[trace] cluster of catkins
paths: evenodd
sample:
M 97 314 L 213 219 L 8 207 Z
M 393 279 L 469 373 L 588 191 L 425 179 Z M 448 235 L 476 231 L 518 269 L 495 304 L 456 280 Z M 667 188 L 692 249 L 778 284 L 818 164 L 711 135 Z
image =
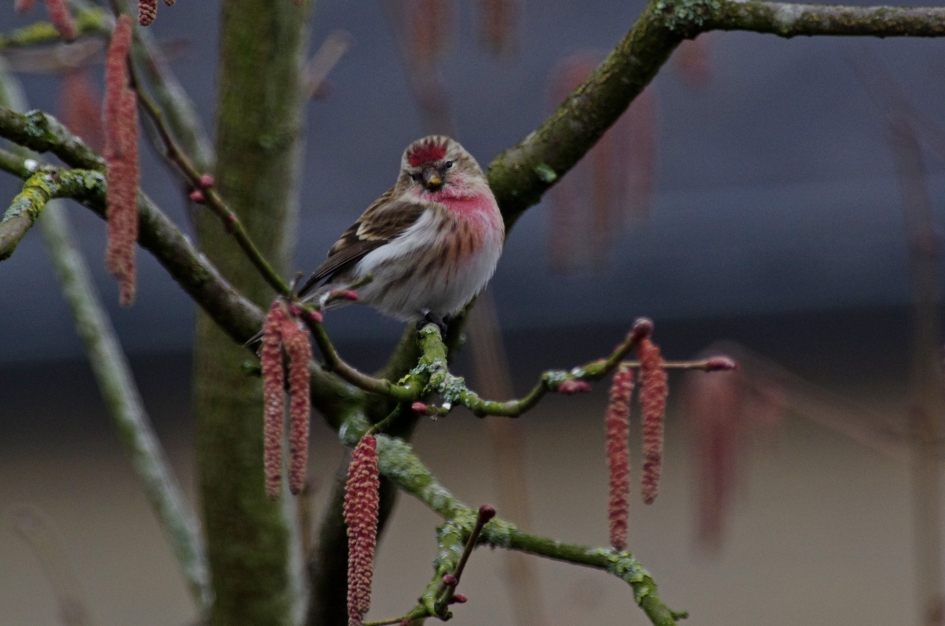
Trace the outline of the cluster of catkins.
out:
M 634 370 L 626 363 L 620 365 L 614 375 L 605 420 L 607 440 L 606 449 L 610 475 L 609 512 L 610 544 L 617 550 L 625 550 L 627 543 L 629 493 L 630 489 L 628 440 L 629 429 L 630 400 L 634 387 Z M 642 412 L 643 432 L 643 459 L 642 495 L 645 503 L 650 504 L 656 499 L 661 469 L 663 446 L 663 425 L 668 391 L 667 376 L 660 350 L 647 336 L 638 343 L 637 352 L 640 363 L 640 388 L 639 399 Z
M 272 305 L 264 322 L 260 355 L 264 393 L 264 465 L 266 494 L 273 499 L 278 498 L 281 489 L 283 464 L 282 451 L 284 433 L 285 401 L 284 387 L 287 381 L 290 401 L 289 406 L 290 425 L 289 442 L 289 486 L 291 494 L 301 493 L 305 483 L 309 433 L 310 395 L 309 386 L 309 362 L 312 356 L 308 335 L 296 318 L 291 315 L 285 303 L 277 299 Z M 284 367 L 283 351 L 288 358 L 289 366 L 287 376 Z

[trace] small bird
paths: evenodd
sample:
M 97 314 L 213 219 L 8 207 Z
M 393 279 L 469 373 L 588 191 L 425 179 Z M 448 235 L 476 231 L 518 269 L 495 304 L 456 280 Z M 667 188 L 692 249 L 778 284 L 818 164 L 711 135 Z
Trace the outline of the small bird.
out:
M 420 139 L 409 145 L 402 156 L 400 173 L 394 186 L 376 200 L 330 249 L 327 259 L 298 290 L 298 295 L 307 301 L 318 302 L 324 306 L 330 293 L 346 289 L 368 274 L 371 281 L 358 288 L 358 301 L 400 321 L 417 321 L 418 327 L 429 322 L 444 328 L 450 316 L 456 314 L 480 292 L 492 277 L 502 250 L 505 234 L 503 219 L 484 173 L 474 158 L 456 141 L 448 137 L 435 135 Z M 349 301 L 332 299 L 326 307 L 333 308 Z

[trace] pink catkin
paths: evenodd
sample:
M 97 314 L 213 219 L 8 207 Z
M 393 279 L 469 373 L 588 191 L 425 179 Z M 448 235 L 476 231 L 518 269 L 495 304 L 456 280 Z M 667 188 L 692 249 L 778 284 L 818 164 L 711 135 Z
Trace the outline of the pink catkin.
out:
M 408 18 L 406 22 L 409 28 L 408 39 L 412 56 L 415 61 L 424 64 L 428 64 L 432 62 L 441 54 L 448 44 L 452 36 L 454 17 L 454 9 L 453 0 L 409 0 L 406 4 Z
M 101 152 L 104 147 L 104 131 L 100 114 L 102 106 L 101 100 L 93 85 L 87 70 L 83 69 L 66 72 L 62 77 L 61 88 L 58 106 L 60 119 L 67 128 L 95 150 Z
M 309 437 L 310 398 L 309 387 L 309 362 L 312 357 L 311 348 L 307 334 L 294 319 L 285 319 L 282 324 L 283 344 L 290 360 L 288 383 L 290 400 L 289 469 L 289 485 L 291 494 L 298 495 L 304 487 L 306 478 Z
M 616 171 L 616 194 L 618 217 L 626 217 L 631 226 L 643 224 L 649 220 L 649 210 L 655 187 L 658 156 L 658 104 L 655 88 L 649 85 L 634 101 L 608 133 L 615 135 L 615 147 L 614 164 Z
M 379 476 L 377 462 L 376 439 L 370 435 L 364 435 L 352 453 L 345 493 L 344 513 L 348 537 L 348 593 L 347 597 L 349 626 L 362 626 L 365 613 L 369 611 L 379 507 Z
M 640 365 L 640 398 L 643 426 L 643 447 L 644 461 L 642 483 L 642 491 L 643 499 L 646 504 L 651 504 L 657 496 L 662 462 L 666 400 L 668 392 L 667 375 L 659 348 L 647 337 L 642 339 L 637 349 Z
M 106 269 L 119 279 L 121 305 L 127 306 L 133 302 L 135 294 L 135 246 L 138 226 L 137 193 L 139 174 L 137 162 L 137 100 L 135 92 L 128 87 L 128 56 L 131 42 L 132 22 L 130 16 L 120 16 L 116 24 L 106 61 L 106 84 L 104 108 L 104 122 L 106 141 L 105 156 L 108 168 L 106 174 L 107 189 L 108 247 L 106 253 Z
M 138 5 L 138 16 L 139 24 L 143 26 L 147 26 L 154 22 L 157 11 L 157 0 L 139 0 Z
M 263 326 L 263 336 L 260 352 L 264 397 L 264 462 L 265 490 L 268 497 L 276 500 L 280 494 L 282 475 L 282 445 L 284 433 L 284 372 L 282 354 L 283 330 L 286 322 L 291 323 L 279 302 L 274 302 L 270 309 Z
M 514 51 L 516 44 L 516 37 L 518 22 L 518 0 L 480 0 L 479 5 L 480 41 L 494 54 L 504 54 Z
M 75 40 L 76 34 L 74 21 L 66 5 L 65 0 L 46 0 L 46 7 L 51 22 L 64 41 L 71 42 Z
M 710 48 L 710 38 L 703 34 L 695 39 L 683 41 L 673 55 L 674 69 L 685 84 L 692 89 L 699 89 L 707 86 L 711 79 L 712 70 L 709 52 Z
M 605 265 L 618 235 L 628 226 L 645 222 L 653 193 L 658 153 L 657 136 L 657 103 L 654 89 L 650 87 L 640 93 L 631 105 L 578 164 L 559 181 L 551 191 L 551 225 L 549 240 L 553 272 L 567 274 L 579 269 Z M 562 60 L 553 70 L 550 82 L 550 105 L 557 107 L 591 76 L 599 64 L 598 55 L 588 52 L 578 52 Z
M 685 378 L 684 411 L 692 451 L 697 517 L 697 538 L 704 547 L 716 549 L 721 545 L 725 518 L 730 508 L 737 474 L 742 438 L 742 417 L 745 413 L 746 395 L 744 375 L 738 371 L 707 373 L 690 371 Z
M 587 194 L 588 181 L 590 177 L 590 159 L 583 159 L 551 189 L 551 226 L 549 234 L 549 253 L 552 269 L 556 274 L 568 275 L 583 264 L 583 258 L 587 250 L 588 233 L 586 228 Z M 585 52 L 580 52 L 566 58 L 557 64 L 552 71 L 549 94 L 550 105 L 555 108 L 565 101 L 576 88 L 590 76 L 599 61 L 595 55 Z
M 605 419 L 606 439 L 606 450 L 610 477 L 608 514 L 611 546 L 621 551 L 626 549 L 628 528 L 630 481 L 629 455 L 628 451 L 630 400 L 634 385 L 634 372 L 628 365 L 621 365 L 614 375 Z

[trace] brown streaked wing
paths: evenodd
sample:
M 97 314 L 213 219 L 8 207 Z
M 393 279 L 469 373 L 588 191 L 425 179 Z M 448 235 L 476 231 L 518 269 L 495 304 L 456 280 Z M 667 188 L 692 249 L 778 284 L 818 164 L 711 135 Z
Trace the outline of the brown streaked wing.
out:
M 327 258 L 297 292 L 299 296 L 305 296 L 320 282 L 359 260 L 370 252 L 394 239 L 415 223 L 426 208 L 422 205 L 406 202 L 388 202 L 393 190 L 389 190 L 369 207 L 357 222 L 348 229 L 331 248 Z

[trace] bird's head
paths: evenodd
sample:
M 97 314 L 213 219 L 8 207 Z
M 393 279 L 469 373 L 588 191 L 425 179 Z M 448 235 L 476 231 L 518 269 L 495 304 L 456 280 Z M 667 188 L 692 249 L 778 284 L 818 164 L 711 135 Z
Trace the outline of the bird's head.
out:
M 446 136 L 433 135 L 417 140 L 407 147 L 402 158 L 402 169 L 399 183 L 414 188 L 420 193 L 431 193 L 464 194 L 486 180 L 476 160 L 457 142 Z

